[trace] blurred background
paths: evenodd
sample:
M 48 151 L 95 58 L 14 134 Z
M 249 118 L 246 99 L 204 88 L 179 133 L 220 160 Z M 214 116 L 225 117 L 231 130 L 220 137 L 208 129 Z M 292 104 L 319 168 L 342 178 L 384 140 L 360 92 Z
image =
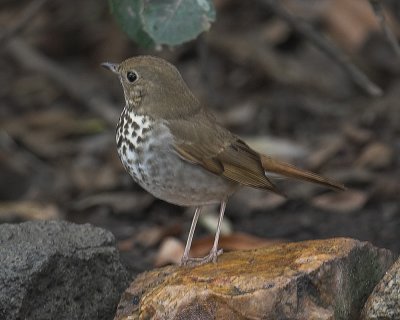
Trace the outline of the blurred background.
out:
M 194 40 L 175 47 L 159 46 L 157 50 L 141 48 L 125 35 L 111 14 L 107 1 L 18 1 L 2 0 L 0 8 L 0 223 L 17 222 L 38 219 L 63 219 L 79 223 L 90 223 L 114 232 L 124 262 L 133 275 L 150 268 L 180 260 L 194 209 L 177 207 L 154 198 L 135 184 L 120 164 L 115 147 L 115 126 L 124 104 L 123 93 L 117 78 L 100 67 L 101 61 L 119 62 L 134 55 L 149 54 L 162 57 L 176 65 L 197 97 L 215 113 L 219 121 L 258 150 L 343 182 L 350 190 L 339 194 L 310 184 L 283 180 L 276 182 L 288 197 L 284 198 L 261 191 L 244 189 L 233 196 L 228 203 L 221 246 L 227 250 L 248 249 L 280 242 L 335 237 L 354 237 L 400 253 L 400 53 L 380 24 L 380 17 L 372 9 L 373 0 L 279 1 L 279 7 L 270 4 L 275 1 L 214 0 L 217 18 L 210 30 Z M 217 220 L 217 207 L 208 207 L 200 219 L 192 254 L 204 255 L 211 247 Z M 391 29 L 392 40 L 400 36 L 400 2 L 384 1 L 386 27 Z M 320 39 L 330 44 L 330 50 L 321 45 Z

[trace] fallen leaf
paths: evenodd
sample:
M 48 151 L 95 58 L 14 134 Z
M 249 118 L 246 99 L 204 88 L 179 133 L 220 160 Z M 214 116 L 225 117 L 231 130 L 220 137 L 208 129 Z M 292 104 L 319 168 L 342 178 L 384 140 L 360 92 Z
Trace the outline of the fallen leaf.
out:
M 141 246 L 147 248 L 157 245 L 160 241 L 167 237 L 176 236 L 180 234 L 182 230 L 181 225 L 176 223 L 171 225 L 157 226 L 148 227 L 144 228 L 130 237 L 124 240 L 118 241 L 117 245 L 120 251 L 129 251 L 133 249 L 137 243 Z
M 212 212 L 211 211 L 202 212 L 199 218 L 199 224 L 209 231 L 215 233 L 217 228 L 219 216 L 218 211 Z M 221 228 L 221 234 L 228 234 L 232 233 L 233 228 L 231 223 L 227 217 L 226 216 L 223 220 Z M 206 209 L 203 209 L 204 211 L 209 209 L 214 208 L 214 206 Z
M 280 207 L 286 203 L 287 199 L 279 195 L 261 190 L 257 190 L 248 188 L 244 188 L 233 195 L 228 205 L 231 212 L 232 210 L 237 215 L 244 216 L 248 215 L 257 210 L 262 211 L 269 211 L 274 210 Z
M 379 142 L 375 142 L 368 145 L 364 149 L 359 157 L 356 161 L 356 165 L 360 167 L 368 168 L 373 169 L 383 169 L 389 166 L 393 163 L 394 157 L 394 153 L 392 148 L 385 144 Z
M 320 17 L 324 10 L 326 10 L 327 4 L 326 5 L 327 0 L 310 0 L 306 1 L 290 0 L 284 0 L 280 1 L 287 11 L 288 11 L 292 14 L 305 20 L 310 21 L 314 21 Z
M 234 234 L 221 236 L 219 242 L 219 248 L 221 248 L 225 251 L 248 250 L 264 247 L 271 246 L 275 244 L 286 242 L 281 239 L 267 239 L 239 232 L 235 232 Z M 190 255 L 192 257 L 202 257 L 208 254 L 212 247 L 214 240 L 214 235 L 210 235 L 199 239 L 195 239 L 192 244 Z
M 335 136 L 327 138 L 321 143 L 321 147 L 315 151 L 311 153 L 306 161 L 308 167 L 312 170 L 316 170 L 320 168 L 339 152 L 343 147 L 345 143 L 344 139 L 340 136 Z
M 288 39 L 291 33 L 291 29 L 288 24 L 281 19 L 273 17 L 267 21 L 260 26 L 261 34 L 262 39 L 269 45 L 274 46 L 278 45 Z
M 281 239 L 266 239 L 238 232 L 230 235 L 221 236 L 219 242 L 219 247 L 226 251 L 243 250 L 247 250 L 271 246 L 275 244 L 286 242 Z M 184 245 L 179 239 L 172 237 L 167 237 L 162 243 L 155 259 L 155 266 L 158 267 L 170 264 L 178 264 L 180 261 L 184 251 Z M 214 241 L 214 236 L 210 235 L 202 238 L 193 240 L 192 246 L 190 252 L 190 257 L 203 257 L 207 255 L 211 249 Z
M 168 237 L 162 242 L 154 263 L 156 267 L 164 266 L 170 264 L 178 264 L 180 261 L 184 251 L 184 246 L 181 241 L 177 239 L 172 237 Z
M 180 223 L 176 223 L 171 225 L 155 226 L 143 229 L 135 237 L 137 242 L 146 247 L 150 247 L 158 244 L 164 238 L 173 236 L 177 236 L 181 233 L 182 229 L 182 225 Z
M 350 1 L 346 0 L 337 0 L 327 2 L 327 6 L 323 13 L 321 18 L 325 21 L 327 28 L 327 33 L 338 43 L 349 52 L 353 52 L 362 46 L 371 32 L 375 32 L 380 30 L 378 19 L 377 19 L 372 10 L 368 1 L 360 0 L 354 0 Z
M 311 204 L 317 208 L 325 210 L 330 212 L 345 213 L 350 213 L 359 210 L 364 206 L 368 199 L 368 195 L 364 192 L 359 191 L 355 190 L 349 190 L 341 192 L 333 193 L 335 192 L 328 193 L 314 197 L 311 201 Z
M 371 184 L 375 182 L 378 178 L 377 174 L 371 171 L 364 168 L 356 168 L 351 167 L 347 168 L 339 169 L 335 170 L 335 180 L 340 181 L 344 184 L 361 185 Z
M 380 176 L 380 177 L 376 179 L 376 183 L 374 185 L 372 189 L 372 195 L 373 197 L 379 199 L 377 200 L 381 202 L 384 199 L 390 199 L 394 200 L 398 203 L 400 192 L 400 182 L 398 177 L 394 176 Z
M 70 136 L 90 135 L 104 131 L 105 127 L 104 123 L 98 119 L 82 119 L 69 112 L 58 110 L 45 110 L 27 114 L 27 115 L 1 123 L 2 127 L 12 136 L 23 142 L 33 153 L 44 158 L 55 158 L 75 153 L 78 145 L 69 140 Z
M 140 192 L 111 192 L 107 193 L 98 193 L 94 195 L 86 197 L 78 201 L 73 204 L 74 209 L 79 210 L 84 210 L 96 206 L 108 206 L 112 208 L 113 212 L 117 214 L 119 213 L 140 212 L 146 209 L 153 203 L 154 199 L 151 195 L 146 193 Z
M 79 191 L 83 191 L 87 193 L 91 191 L 106 190 L 116 189 L 120 182 L 118 169 L 112 166 L 96 161 L 95 158 L 87 154 L 81 156 L 77 156 L 74 162 L 70 168 L 69 176 L 72 183 Z
M 228 109 L 227 111 L 220 115 L 221 122 L 224 126 L 231 127 L 247 125 L 249 123 L 256 117 L 257 113 L 257 109 L 256 105 L 252 102 L 248 101 L 249 102 L 243 102 L 237 105 L 235 105 Z
M 355 126 L 352 124 L 346 124 L 343 129 L 343 132 L 346 137 L 347 138 L 353 142 L 357 143 L 358 144 L 364 144 L 370 141 L 373 137 L 373 132 L 369 130 L 365 129 Z
M 281 158 L 285 160 L 289 160 L 298 159 L 304 157 L 309 152 L 305 147 L 301 145 L 288 140 L 275 137 L 271 136 L 258 136 L 256 137 L 246 137 L 242 140 L 244 140 L 253 148 L 259 152 L 267 154 L 271 156 Z
M 381 32 L 379 20 L 375 15 L 369 2 L 364 0 L 325 0 L 309 1 L 285 0 L 283 3 L 286 9 L 295 16 L 311 22 L 323 22 L 324 30 L 333 40 L 348 51 L 353 52 L 357 51 L 366 41 L 372 32 Z M 385 10 L 385 18 L 393 31 L 397 36 L 399 33 L 399 25 L 393 15 L 387 10 Z
M 134 248 L 135 244 L 135 239 L 132 237 L 130 238 L 118 241 L 117 243 L 117 247 L 119 251 L 124 252 L 130 251 Z
M 24 221 L 31 220 L 48 220 L 61 219 L 62 217 L 61 213 L 56 205 L 47 203 L 42 203 L 30 201 L 22 201 L 18 202 L 4 202 L 0 203 L 0 221 L 13 221 L 20 220 Z

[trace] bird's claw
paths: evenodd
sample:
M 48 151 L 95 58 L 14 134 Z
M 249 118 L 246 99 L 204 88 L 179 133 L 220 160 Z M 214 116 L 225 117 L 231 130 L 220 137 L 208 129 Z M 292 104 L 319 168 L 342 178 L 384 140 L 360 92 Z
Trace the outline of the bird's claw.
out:
M 218 249 L 220 250 L 211 250 L 209 254 L 206 256 L 202 258 L 196 258 L 182 257 L 180 264 L 180 266 L 192 266 L 190 267 L 198 266 L 211 262 L 216 263 L 217 261 L 218 256 L 222 254 L 223 253 L 223 249 Z

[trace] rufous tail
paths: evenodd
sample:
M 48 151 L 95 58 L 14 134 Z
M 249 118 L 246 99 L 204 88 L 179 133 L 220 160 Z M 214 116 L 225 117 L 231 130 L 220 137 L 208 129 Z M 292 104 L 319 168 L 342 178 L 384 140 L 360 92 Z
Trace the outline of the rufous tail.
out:
M 312 172 L 300 169 L 290 164 L 276 160 L 264 155 L 260 155 L 261 159 L 262 165 L 265 171 L 273 173 L 287 177 L 294 178 L 311 182 L 326 186 L 336 190 L 346 190 L 345 186 L 339 183 L 329 179 L 323 177 L 316 174 Z

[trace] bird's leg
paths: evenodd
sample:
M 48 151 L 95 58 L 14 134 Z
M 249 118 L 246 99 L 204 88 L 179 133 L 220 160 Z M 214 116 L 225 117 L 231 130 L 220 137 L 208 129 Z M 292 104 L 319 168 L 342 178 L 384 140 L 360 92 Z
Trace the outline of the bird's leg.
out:
M 217 257 L 223 253 L 223 249 L 218 250 L 218 245 L 222 223 L 226 206 L 226 200 L 222 200 L 220 207 L 220 211 L 218 223 L 216 232 L 214 240 L 213 246 L 208 256 L 204 257 L 209 259 L 207 260 L 215 262 L 217 261 Z
M 223 250 L 221 249 L 218 250 L 218 245 L 221 228 L 225 210 L 226 206 L 226 200 L 222 200 L 220 208 L 220 213 L 216 232 L 212 249 L 208 255 L 202 258 L 188 258 L 187 257 L 183 264 L 181 261 L 181 265 L 187 265 L 196 266 L 204 264 L 210 262 L 215 262 L 217 261 L 217 257 L 223 253 Z M 183 257 L 182 260 L 183 262 Z
M 194 233 L 196 226 L 202 207 L 196 207 L 194 215 L 190 229 L 188 237 L 184 251 L 183 256 L 182 256 L 180 265 L 186 265 L 192 259 L 189 259 L 189 254 L 191 246 Z

